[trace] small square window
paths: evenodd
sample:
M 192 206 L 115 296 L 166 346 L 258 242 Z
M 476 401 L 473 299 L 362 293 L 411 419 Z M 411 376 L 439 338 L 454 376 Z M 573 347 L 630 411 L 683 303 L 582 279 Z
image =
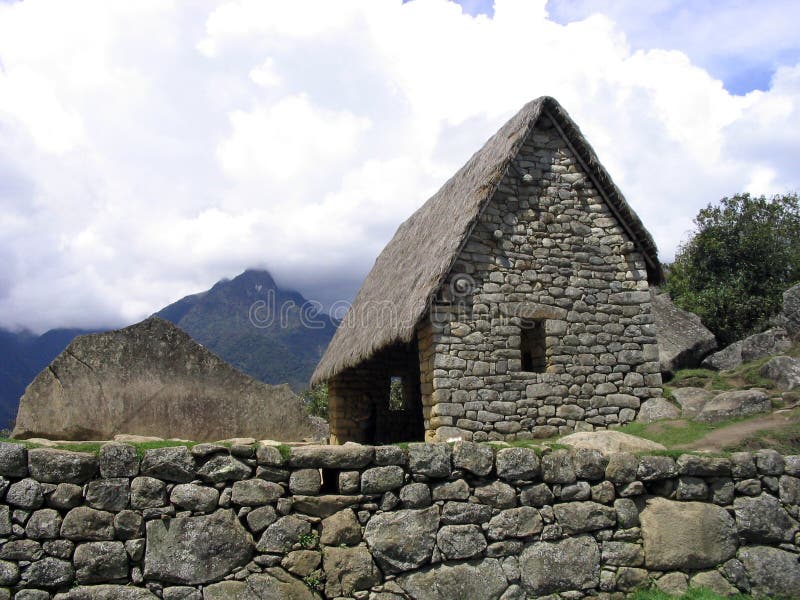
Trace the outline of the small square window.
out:
M 546 346 L 545 325 L 544 321 L 536 321 L 525 324 L 521 330 L 521 360 L 522 370 L 527 372 L 544 373 L 547 367 Z

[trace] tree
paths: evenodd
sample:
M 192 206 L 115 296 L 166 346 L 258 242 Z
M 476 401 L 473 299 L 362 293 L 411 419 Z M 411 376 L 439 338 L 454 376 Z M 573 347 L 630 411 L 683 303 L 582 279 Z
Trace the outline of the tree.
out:
M 680 247 L 674 263 L 668 266 L 667 289 L 678 306 L 696 313 L 716 336 L 721 345 L 726 345 L 766 326 L 770 317 L 780 311 L 783 291 L 800 280 L 800 205 L 797 193 L 767 198 L 741 194 L 722 199 L 717 206 L 709 205 L 700 211 L 695 220 L 696 229 L 691 239 Z
M 319 384 L 311 388 L 304 390 L 300 395 L 306 408 L 310 415 L 320 417 L 327 420 L 329 418 L 328 409 L 328 389 L 327 384 Z

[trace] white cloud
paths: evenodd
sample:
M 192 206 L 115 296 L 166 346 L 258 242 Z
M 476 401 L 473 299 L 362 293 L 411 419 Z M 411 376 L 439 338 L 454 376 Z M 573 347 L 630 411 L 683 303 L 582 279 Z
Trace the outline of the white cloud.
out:
M 532 97 L 553 94 L 573 116 L 660 245 L 662 258 L 670 259 L 700 206 L 740 191 L 771 193 L 800 188 L 796 161 L 800 148 L 800 63 L 781 61 L 781 51 L 796 44 L 772 7 L 756 19 L 752 10 L 712 10 L 679 0 L 663 0 L 635 11 L 629 0 L 610 0 L 592 15 L 579 1 L 496 0 L 494 18 L 470 16 L 448 0 L 329 0 L 196 2 L 86 0 L 68 5 L 57 0 L 28 0 L 0 6 L 0 260 L 0 326 L 108 325 L 129 322 L 249 266 L 268 266 L 282 283 L 329 302 L 351 294 L 399 223 L 435 191 L 502 123 Z M 762 50 L 779 65 L 767 91 L 734 96 L 706 68 L 705 62 Z M 761 38 L 730 39 L 707 25 L 716 19 L 728 27 L 755 22 Z M 705 33 L 704 47 L 688 35 L 658 35 L 655 18 Z M 562 18 L 571 3 L 579 18 Z M 776 36 L 769 36 L 769 19 L 775 20 Z M 562 24 L 547 15 L 560 10 Z
M 271 105 L 260 105 L 251 110 L 236 110 L 229 114 L 232 129 L 231 136 L 221 143 L 218 150 L 218 157 L 224 171 L 234 179 L 281 183 L 305 177 L 316 177 L 318 168 L 324 168 L 332 163 L 343 162 L 351 158 L 359 140 L 359 135 L 371 125 L 368 119 L 358 117 L 346 111 L 337 112 L 315 108 L 304 93 L 296 96 L 288 96 Z
M 271 57 L 267 57 L 264 62 L 251 70 L 249 74 L 250 79 L 255 83 L 263 87 L 277 86 L 281 83 L 281 79 L 279 75 L 276 71 L 275 61 Z
M 52 85 L 47 79 L 27 67 L 17 67 L 0 74 L 0 112 L 16 120 L 28 131 L 38 147 L 45 152 L 61 154 L 73 149 L 82 142 L 84 135 L 82 120 L 79 114 L 64 107 L 59 100 Z

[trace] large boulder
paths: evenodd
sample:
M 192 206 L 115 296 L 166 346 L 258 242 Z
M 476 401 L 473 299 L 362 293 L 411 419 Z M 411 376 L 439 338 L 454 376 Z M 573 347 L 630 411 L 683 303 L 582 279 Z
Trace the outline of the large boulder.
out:
M 395 581 L 409 596 L 418 600 L 470 600 L 479 598 L 487 600 L 498 600 L 506 589 L 508 585 L 500 560 L 493 558 L 456 564 L 441 564 L 399 577 Z
M 683 502 L 673 501 L 662 498 L 652 498 L 647 501 L 645 509 L 639 515 L 644 543 L 645 563 L 651 570 L 676 570 L 687 569 L 694 570 L 718 565 L 733 557 L 738 547 L 737 531 L 734 521 L 725 509 L 718 506 L 700 502 Z
M 672 420 L 680 418 L 680 412 L 676 406 L 664 398 L 652 398 L 642 403 L 640 407 L 636 420 L 637 422 L 649 423 L 662 420 Z
M 323 566 L 326 576 L 325 593 L 330 597 L 351 596 L 355 591 L 366 590 L 381 582 L 381 575 L 368 550 L 364 546 L 351 548 L 326 547 L 323 551 Z
M 157 600 L 158 596 L 154 595 L 148 589 L 122 585 L 104 584 L 102 585 L 78 586 L 73 588 L 68 591 L 58 595 L 59 600 Z
M 529 594 L 537 597 L 567 591 L 577 591 L 594 588 L 599 584 L 600 566 L 600 550 L 596 541 L 591 536 L 580 536 L 555 542 L 537 542 L 525 548 L 520 557 L 519 562 L 522 584 Z
M 393 573 L 417 568 L 430 559 L 435 543 L 439 520 L 439 506 L 434 506 L 423 510 L 403 510 L 378 514 L 371 518 L 364 531 L 364 538 L 375 559 L 385 572 Z
M 759 373 L 761 376 L 774 381 L 778 388 L 785 390 L 791 390 L 800 387 L 800 360 L 795 359 L 787 356 L 778 356 L 771 359 L 760 368 Z
M 742 364 L 742 350 L 743 342 L 740 340 L 733 343 L 707 357 L 702 361 L 701 366 L 705 368 L 720 371 L 730 370 L 734 369 Z
M 780 326 L 763 332 L 746 337 L 709 356 L 702 362 L 702 366 L 716 370 L 732 370 L 744 363 L 780 353 L 791 347 L 791 341 L 786 330 Z
M 614 527 L 617 517 L 615 509 L 595 502 L 587 501 L 585 502 L 568 502 L 556 504 L 553 509 L 557 521 L 565 534 L 569 535 Z
M 782 506 L 780 501 L 773 496 L 766 494 L 762 494 L 757 497 L 740 497 L 735 499 L 734 508 L 737 527 L 741 536 L 752 543 L 779 543 L 792 541 L 794 534 L 798 527 L 798 522 L 791 518 Z
M 706 403 L 714 397 L 714 393 L 708 391 L 702 388 L 692 387 L 685 387 L 683 388 L 674 388 L 672 391 L 672 398 L 681 406 L 681 417 L 687 419 L 693 419 L 701 412 Z
M 77 484 L 84 483 L 93 477 L 98 469 L 98 462 L 97 457 L 90 453 L 68 451 L 45 448 L 37 448 L 28 451 L 28 458 L 29 470 L 32 477 L 41 482 L 56 483 L 73 483 Z
M 722 393 L 707 401 L 695 418 L 697 421 L 711 423 L 762 413 L 770 412 L 772 407 L 770 399 L 763 390 L 755 389 L 737 390 Z
M 800 338 L 800 283 L 790 288 L 783 293 L 783 303 L 781 312 L 776 319 L 776 323 L 786 329 L 788 335 L 794 339 Z
M 659 357 L 661 372 L 668 375 L 679 369 L 697 367 L 704 358 L 717 347 L 716 338 L 702 323 L 699 317 L 693 313 L 681 309 L 674 305 L 667 293 L 661 293 L 657 288 L 651 288 L 651 308 L 654 318 L 659 351 Z
M 609 454 L 623 452 L 642 452 L 662 450 L 666 449 L 662 444 L 617 431 L 608 431 L 580 432 L 570 434 L 560 439 L 558 443 L 577 448 L 596 450 L 604 454 Z
M 263 573 L 252 574 L 244 581 L 225 581 L 206 586 L 203 591 L 203 600 L 260 600 L 264 599 L 297 600 L 319 600 L 320 596 L 311 590 L 300 580 L 293 577 L 280 567 L 267 568 Z
M 738 554 L 738 558 L 744 566 L 745 571 L 750 582 L 752 594 L 756 597 L 770 597 L 787 598 L 796 597 L 800 588 L 800 572 L 797 555 L 777 548 L 758 546 L 743 547 Z
M 253 540 L 231 510 L 219 510 L 213 515 L 148 521 L 146 528 L 146 547 L 144 569 L 145 577 L 167 582 L 189 585 L 203 584 L 220 579 L 237 568 L 246 565 L 253 554 Z
M 53 439 L 111 439 L 119 433 L 210 441 L 238 436 L 291 441 L 313 436 L 314 427 L 299 399 L 287 385 L 271 386 L 252 379 L 213 354 L 171 323 L 155 316 L 140 323 L 120 330 L 78 337 L 35 378 L 21 398 L 13 436 L 19 438 L 43 437 Z

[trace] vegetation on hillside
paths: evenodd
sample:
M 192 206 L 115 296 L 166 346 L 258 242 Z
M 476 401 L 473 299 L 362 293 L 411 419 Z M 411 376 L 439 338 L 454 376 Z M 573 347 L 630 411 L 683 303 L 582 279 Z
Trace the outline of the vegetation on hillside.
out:
M 699 212 L 695 220 L 696 229 L 690 240 L 681 246 L 674 262 L 669 266 L 666 287 L 675 303 L 680 307 L 698 314 L 704 323 L 716 336 L 721 346 L 727 345 L 765 327 L 770 317 L 781 310 L 782 292 L 800 280 L 800 201 L 797 194 L 788 194 L 768 199 L 764 196 L 754 197 L 748 194 L 738 194 L 730 198 L 724 198 L 716 205 L 710 204 Z
M 311 375 L 335 331 L 335 324 L 326 316 L 316 316 L 310 311 L 314 308 L 299 293 L 279 288 L 267 271 L 248 270 L 231 280 L 222 280 L 205 292 L 186 297 L 160 311 L 156 315 L 171 321 L 204 346 L 238 369 L 254 378 L 269 384 L 287 383 L 297 392 L 307 387 Z

